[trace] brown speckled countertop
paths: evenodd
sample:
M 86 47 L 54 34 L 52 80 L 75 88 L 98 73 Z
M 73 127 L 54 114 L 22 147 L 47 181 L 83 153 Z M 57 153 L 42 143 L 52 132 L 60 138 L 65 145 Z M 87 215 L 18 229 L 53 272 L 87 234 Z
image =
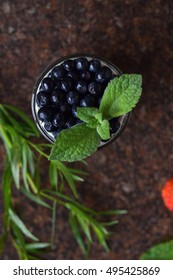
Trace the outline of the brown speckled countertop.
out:
M 105 57 L 115 63 L 123 72 L 132 73 L 141 73 L 143 77 L 143 95 L 139 104 L 134 110 L 128 126 L 120 139 L 102 150 L 97 152 L 87 160 L 89 165 L 85 168 L 91 175 L 78 188 L 81 200 L 89 206 L 99 209 L 119 208 L 128 210 L 128 214 L 120 218 L 120 223 L 114 228 L 115 232 L 109 242 L 111 251 L 106 254 L 95 241 L 91 252 L 90 259 L 138 259 L 142 252 L 155 243 L 166 240 L 173 236 L 173 214 L 166 210 L 161 199 L 160 192 L 165 181 L 173 175 L 173 87 L 172 80 L 173 54 L 173 3 L 168 0 L 94 0 L 81 1 L 77 0 L 53 0 L 49 1 L 43 0 L 18 0 L 11 1 L 1 0 L 0 15 L 0 102 L 11 104 L 23 109 L 31 116 L 30 103 L 32 89 L 38 74 L 51 62 L 65 55 L 83 51 Z M 84 259 L 81 252 L 72 236 L 67 220 L 67 214 L 61 207 L 58 213 L 58 223 L 55 250 L 43 257 L 51 259 Z M 15 202 L 20 213 L 29 226 L 40 237 L 42 241 L 47 240 L 50 232 L 50 219 L 47 211 L 38 207 L 36 217 L 35 212 L 35 205 L 25 202 L 17 197 Z M 13 250 L 7 248 L 2 259 L 13 259 L 18 258 Z M 2 175 L 4 152 L 2 143 L 0 143 L 0 172 Z M 2 205 L 0 211 L 0 223 L 2 223 Z M 0 191 L 0 199 L 2 202 L 2 195 Z

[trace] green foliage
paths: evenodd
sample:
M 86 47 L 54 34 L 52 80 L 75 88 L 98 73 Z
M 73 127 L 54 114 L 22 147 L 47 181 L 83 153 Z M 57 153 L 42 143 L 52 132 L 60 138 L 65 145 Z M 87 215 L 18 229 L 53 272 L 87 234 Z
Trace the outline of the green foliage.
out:
M 81 160 L 89 156 L 96 151 L 97 148 L 100 142 L 100 137 L 97 133 L 96 130 L 88 127 L 83 123 L 84 124 L 79 124 L 74 126 L 70 129 L 67 129 L 60 132 L 55 142 L 49 158 L 51 160 L 58 160 L 72 162 Z
M 101 101 L 99 110 L 101 111 L 104 117 L 104 118 L 109 119 L 120 116 L 129 112 L 134 108 L 139 100 L 140 97 L 142 92 L 141 83 L 142 85 L 142 76 L 138 74 L 125 74 L 123 75 L 122 75 L 118 78 L 113 79 L 108 85 L 105 90 L 103 97 Z
M 48 161 L 48 149 L 52 148 L 52 144 L 36 144 L 30 140 L 31 135 L 38 138 L 39 134 L 32 121 L 20 110 L 14 107 L 5 105 L 0 105 L 0 138 L 2 139 L 6 153 L 4 168 L 4 172 L 2 180 L 2 186 L 4 201 L 4 223 L 3 232 L 0 238 L 0 254 L 2 254 L 7 240 L 10 240 L 18 255 L 19 259 L 27 260 L 32 259 L 39 259 L 44 251 L 53 247 L 56 229 L 56 212 L 58 204 L 64 207 L 69 213 L 69 222 L 75 238 L 81 249 L 86 254 L 93 241 L 93 233 L 103 248 L 108 249 L 106 241 L 109 235 L 109 231 L 105 228 L 118 222 L 114 217 L 115 215 L 124 214 L 123 210 L 115 210 L 104 212 L 97 212 L 92 209 L 85 206 L 77 201 L 78 194 L 76 184 L 83 181 L 82 176 L 87 175 L 83 171 L 67 166 L 58 160 Z M 52 211 L 52 232 L 49 242 L 40 242 L 38 237 L 35 236 L 20 218 L 19 214 L 16 213 L 12 198 L 13 198 L 12 191 L 14 186 L 20 192 L 27 198 L 33 202 Z M 40 171 L 43 158 L 47 158 L 49 179 L 50 187 L 44 188 L 44 183 L 41 179 Z M 71 190 L 74 197 L 66 196 L 62 193 L 66 184 Z M 112 221 L 102 221 L 105 216 L 113 216 Z M 103 121 L 101 115 L 96 114 L 99 122 Z M 87 131 L 93 130 L 86 127 Z
M 136 105 L 141 95 L 142 91 L 141 84 L 142 86 L 142 76 L 138 74 L 125 74 L 110 81 L 104 92 L 100 105 L 99 109 L 92 107 L 81 108 L 77 108 L 77 116 L 85 123 L 78 125 L 76 125 L 71 128 L 61 131 L 58 136 L 55 142 L 49 158 L 51 160 L 56 160 L 67 161 L 71 162 L 80 160 L 84 159 L 89 156 L 96 151 L 100 143 L 100 139 L 106 140 L 110 139 L 110 129 L 109 120 L 115 117 L 118 117 L 127 113 L 131 111 Z
M 140 258 L 142 260 L 173 260 L 173 240 L 170 241 L 161 243 L 153 246 L 143 254 Z

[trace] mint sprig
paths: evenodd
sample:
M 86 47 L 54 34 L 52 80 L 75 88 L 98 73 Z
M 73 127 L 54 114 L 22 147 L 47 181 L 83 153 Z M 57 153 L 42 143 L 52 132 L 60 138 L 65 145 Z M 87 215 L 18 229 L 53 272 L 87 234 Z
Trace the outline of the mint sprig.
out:
M 110 82 L 106 88 L 100 104 L 99 111 L 102 112 L 103 116 L 107 119 L 111 119 L 115 117 L 118 117 L 131 111 L 136 105 L 139 100 L 140 97 L 142 92 L 141 83 L 142 85 L 142 76 L 138 74 L 124 74 L 119 77 L 114 79 Z
M 49 157 L 50 160 L 54 160 L 69 161 L 69 162 L 81 160 L 89 156 L 96 151 L 100 143 L 100 139 L 107 140 L 110 138 L 110 129 L 109 120 L 115 117 L 118 117 L 127 113 L 131 111 L 136 105 L 141 95 L 142 91 L 141 84 L 142 86 L 142 76 L 138 74 L 125 74 L 110 81 L 104 92 L 100 105 L 99 109 L 94 107 L 77 108 L 77 113 L 79 119 L 80 119 L 85 123 L 76 125 L 69 129 L 63 130 L 60 132 L 54 144 L 53 148 Z
M 96 151 L 101 139 L 96 130 L 91 128 L 87 127 L 85 123 L 77 125 L 76 125 L 69 129 L 64 130 L 60 132 L 54 145 L 50 155 L 49 158 L 51 160 L 56 160 L 58 159 L 62 161 L 69 161 L 69 162 L 81 160 L 87 157 Z

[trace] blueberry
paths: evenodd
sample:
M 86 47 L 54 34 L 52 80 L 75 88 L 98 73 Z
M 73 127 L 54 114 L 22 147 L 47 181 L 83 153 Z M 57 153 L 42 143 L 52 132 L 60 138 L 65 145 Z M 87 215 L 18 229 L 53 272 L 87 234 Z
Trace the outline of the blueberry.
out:
M 66 122 L 65 126 L 68 128 L 70 128 L 76 124 L 77 124 L 77 122 L 76 118 L 72 117 L 69 117 L 67 121 Z
M 67 74 L 68 77 L 71 77 L 74 82 L 76 82 L 79 78 L 79 74 L 77 72 L 73 71 L 69 71 Z
M 94 95 L 102 93 L 103 89 L 102 90 L 102 85 L 100 83 L 96 82 L 91 82 L 88 86 L 88 91 L 92 94 Z
M 56 129 L 54 125 L 53 125 L 51 121 L 46 121 L 44 125 L 44 128 L 49 132 L 51 132 L 55 130 Z
M 65 96 L 64 92 L 63 92 L 60 90 L 54 90 L 51 94 L 51 102 L 54 104 L 59 104 L 61 102 L 65 100 Z
M 64 126 L 65 122 L 65 119 L 64 115 L 59 113 L 60 114 L 55 114 L 52 121 L 54 126 L 56 127 L 60 127 Z
M 104 83 L 110 81 L 110 80 L 112 76 L 112 71 L 106 66 L 102 66 L 100 70 L 96 72 L 95 77 L 96 81 L 101 82 L 99 83 Z
M 75 68 L 75 64 L 74 60 L 68 59 L 69 60 L 65 60 L 63 63 L 63 66 L 66 71 L 73 71 Z
M 59 108 L 61 113 L 67 113 L 71 111 L 71 106 L 69 104 L 62 102 L 62 104 L 60 104 Z
M 111 80 L 117 77 L 119 77 L 115 74 L 112 74 Z
M 68 104 L 74 105 L 78 105 L 79 103 L 79 93 L 76 91 L 72 91 L 68 93 L 67 96 L 67 100 Z
M 79 80 L 76 84 L 76 90 L 81 93 L 83 94 L 87 92 L 87 83 L 83 80 Z
M 109 121 L 110 125 L 110 133 L 112 134 L 117 132 L 120 126 L 120 121 L 119 123 L 118 118 L 114 118 Z
M 43 106 L 45 107 L 41 107 L 38 111 L 38 117 L 40 121 L 50 121 L 52 117 L 52 113 L 53 109 L 52 111 L 53 108 L 50 106 Z
M 81 71 L 80 73 L 80 77 L 85 80 L 87 81 L 90 80 L 91 76 L 90 72 L 88 71 Z
M 71 110 L 72 114 L 76 119 L 77 117 L 77 106 L 73 106 Z
M 83 71 L 88 69 L 89 62 L 88 61 L 85 57 L 81 57 L 77 59 L 76 60 L 76 69 L 79 70 Z
M 49 93 L 43 91 L 39 91 L 41 92 L 38 92 L 37 97 L 37 104 L 40 108 L 41 107 L 50 103 L 50 97 Z
M 54 89 L 56 89 L 56 90 L 61 88 L 61 81 L 59 80 L 54 80 L 54 85 L 55 83 Z
M 58 80 L 62 80 L 65 75 L 65 70 L 62 65 L 58 65 L 60 66 L 56 66 L 53 68 L 51 73 L 53 78 Z
M 72 90 L 73 86 L 73 83 L 72 78 L 68 77 L 65 77 L 61 82 L 61 89 L 65 91 L 66 92 L 70 92 L 68 91 Z
M 46 92 L 51 92 L 52 91 L 54 87 L 54 83 L 52 79 L 53 78 L 47 77 L 43 79 L 41 85 L 41 89 Z
M 95 96 L 88 95 L 86 96 L 82 99 L 81 98 L 80 105 L 80 106 L 85 107 L 94 107 L 96 103 L 96 101 L 94 97 Z
M 64 127 L 58 128 L 56 127 L 54 131 L 52 131 L 52 133 L 54 136 L 56 138 L 63 128 Z
M 94 73 L 100 69 L 101 67 L 101 62 L 100 61 L 96 59 L 92 59 L 89 64 L 89 70 L 90 72 L 94 72 Z

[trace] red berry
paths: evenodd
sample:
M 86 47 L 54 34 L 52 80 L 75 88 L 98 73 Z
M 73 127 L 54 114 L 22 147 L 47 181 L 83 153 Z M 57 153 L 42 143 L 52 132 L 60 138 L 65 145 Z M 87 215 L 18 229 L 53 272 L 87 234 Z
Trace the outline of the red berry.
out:
M 173 211 L 173 178 L 172 178 L 168 180 L 167 181 L 163 187 L 161 193 L 163 201 L 168 210 Z

